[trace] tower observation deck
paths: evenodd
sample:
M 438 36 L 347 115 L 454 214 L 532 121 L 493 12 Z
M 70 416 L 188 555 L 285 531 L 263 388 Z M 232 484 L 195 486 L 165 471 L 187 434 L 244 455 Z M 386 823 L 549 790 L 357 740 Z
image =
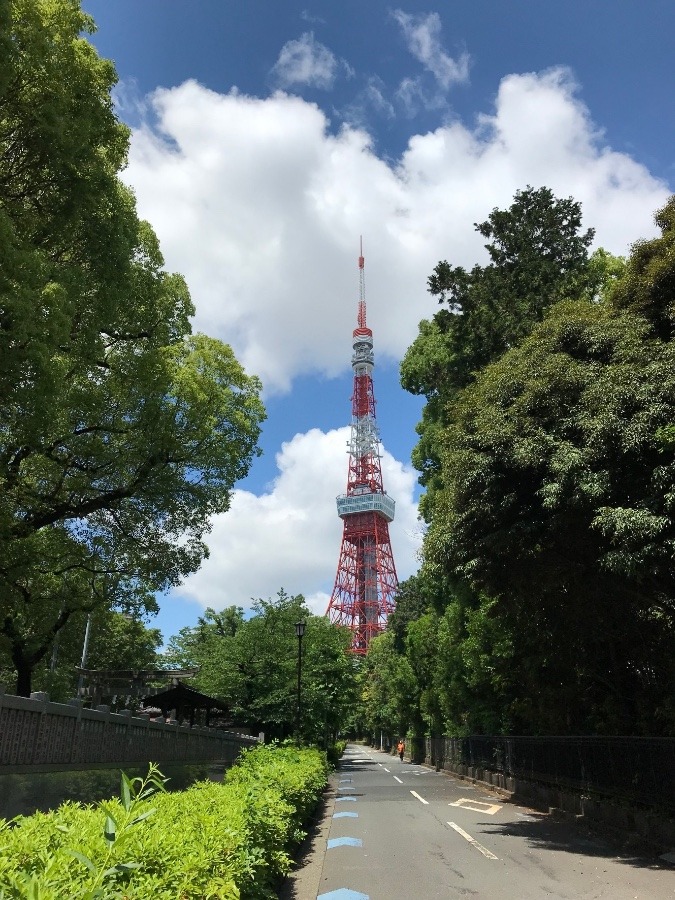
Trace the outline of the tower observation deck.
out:
M 335 582 L 327 613 L 332 623 L 347 626 L 352 632 L 351 652 L 365 654 L 371 639 L 384 629 L 388 615 L 393 611 L 398 584 L 388 527 L 395 514 L 395 502 L 383 489 L 379 433 L 377 428 L 372 374 L 374 366 L 373 335 L 366 321 L 364 258 L 362 250 L 359 259 L 360 295 L 358 310 L 357 327 L 353 332 L 352 366 L 354 375 L 351 430 L 348 451 L 349 460 L 346 493 L 337 497 L 337 512 L 343 523 L 343 534 Z

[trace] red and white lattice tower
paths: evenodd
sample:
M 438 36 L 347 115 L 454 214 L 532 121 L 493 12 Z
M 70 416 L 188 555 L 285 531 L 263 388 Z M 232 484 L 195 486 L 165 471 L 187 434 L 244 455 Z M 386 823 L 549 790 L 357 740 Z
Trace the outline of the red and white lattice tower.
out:
M 359 260 L 360 295 L 358 310 L 358 326 L 353 332 L 352 366 L 354 373 L 351 434 L 348 445 L 349 461 L 346 494 L 337 497 L 337 512 L 343 523 L 343 535 L 335 583 L 327 611 L 331 623 L 347 626 L 352 632 L 351 652 L 365 654 L 371 639 L 384 629 L 388 615 L 393 611 L 398 583 L 389 534 L 389 523 L 394 520 L 395 502 L 384 492 L 380 456 L 380 443 L 376 420 L 372 374 L 374 363 L 372 330 L 366 324 L 364 259 L 361 245 Z

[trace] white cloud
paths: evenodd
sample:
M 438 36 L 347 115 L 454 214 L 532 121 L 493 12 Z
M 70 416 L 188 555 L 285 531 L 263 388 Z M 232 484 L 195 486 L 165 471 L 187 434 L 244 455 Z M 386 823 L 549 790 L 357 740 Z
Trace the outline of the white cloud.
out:
M 209 91 L 192 80 L 172 90 L 158 90 L 149 98 L 158 124 L 134 130 L 129 167 L 123 175 L 136 191 L 140 213 L 154 223 L 169 268 L 185 274 L 197 309 L 196 326 L 230 342 L 247 369 L 262 376 L 267 392 L 287 390 L 298 373 L 322 372 L 332 376 L 348 365 L 358 295 L 357 262 L 359 234 L 364 236 L 369 324 L 374 329 L 377 356 L 398 359 L 416 336 L 419 319 L 433 315 L 438 305 L 426 292 L 426 279 L 440 259 L 468 266 L 483 258 L 483 240 L 472 227 L 495 207 L 507 207 L 517 189 L 547 185 L 559 196 L 572 196 L 583 202 L 584 224 L 596 227 L 596 243 L 623 254 L 634 239 L 654 233 L 652 215 L 668 196 L 668 188 L 628 156 L 608 148 L 567 71 L 556 70 L 505 77 L 493 105 L 472 127 L 456 121 L 423 135 L 413 135 L 402 158 L 396 164 L 377 155 L 367 132 L 350 126 L 332 135 L 324 111 L 300 98 L 279 93 L 265 99 Z
M 300 18 L 305 21 L 311 24 L 326 24 L 326 20 L 312 13 L 307 10 L 302 10 L 300 14 Z
M 185 274 L 197 309 L 195 326 L 228 341 L 248 370 L 262 376 L 268 392 L 288 390 L 298 373 L 336 374 L 348 365 L 358 297 L 358 235 L 364 235 L 369 325 L 374 329 L 377 359 L 398 359 L 416 336 L 418 321 L 435 313 L 438 304 L 426 293 L 426 279 L 440 259 L 468 266 L 484 257 L 483 241 L 471 224 L 485 219 L 493 207 L 507 207 L 518 188 L 547 185 L 559 196 L 572 196 L 583 202 L 584 225 L 596 227 L 596 244 L 624 254 L 634 239 L 654 233 L 652 214 L 668 197 L 667 187 L 625 154 L 613 151 L 581 102 L 569 71 L 557 70 L 504 77 L 493 105 L 471 127 L 458 121 L 410 138 L 406 151 L 396 163 L 377 155 L 367 131 L 349 126 L 334 134 L 322 109 L 283 92 L 264 99 L 210 91 L 193 81 L 149 96 L 153 124 L 134 129 L 126 179 L 137 193 L 139 212 L 155 226 L 169 268 Z M 279 476 L 262 496 L 235 490 L 230 513 L 216 519 L 209 540 L 211 557 L 177 594 L 217 608 L 275 594 L 280 587 L 305 594 L 316 612 L 324 612 L 337 564 L 341 530 L 333 502 L 346 480 L 345 430 L 299 434 L 278 453 Z M 391 539 L 401 580 L 417 570 L 415 550 L 419 537 L 413 493 L 415 474 L 384 453 L 385 486 L 398 503 Z
M 440 16 L 436 13 L 417 15 L 407 14 L 399 9 L 392 13 L 402 30 L 410 52 L 434 77 L 439 87 L 446 91 L 454 84 L 468 83 L 470 59 L 468 53 L 462 52 L 456 60 L 448 55 L 443 48 L 440 38 L 442 28 Z
M 268 492 L 258 496 L 243 490 L 235 490 L 230 511 L 216 518 L 208 542 L 212 556 L 175 593 L 217 609 L 232 605 L 247 606 L 249 598 L 274 596 L 282 586 L 290 594 L 303 593 L 315 614 L 325 613 L 337 566 L 343 524 L 336 514 L 335 497 L 344 491 L 347 474 L 346 442 L 350 431 L 346 427 L 325 433 L 314 429 L 283 444 L 277 459 L 279 474 Z M 416 476 L 413 470 L 396 461 L 385 450 L 382 461 L 384 487 L 396 501 L 396 517 L 389 530 L 399 579 L 403 580 L 417 570 L 416 553 L 420 543 L 420 533 L 413 493 Z
M 339 110 L 343 121 L 356 128 L 367 128 L 371 113 L 375 112 L 379 116 L 390 121 L 395 118 L 395 108 L 388 98 L 385 84 L 378 76 L 374 75 L 367 79 L 363 88 L 358 91 L 353 100 Z
M 325 46 L 316 40 L 312 32 L 305 32 L 299 39 L 289 41 L 282 47 L 279 57 L 272 70 L 272 75 L 279 86 L 285 88 L 295 85 L 301 85 L 325 89 L 331 89 L 338 70 L 338 62 L 334 54 Z
M 429 111 L 441 111 L 449 109 L 444 95 L 436 91 L 428 92 L 420 78 L 405 77 L 400 83 L 395 94 L 396 99 L 402 107 L 405 114 L 412 119 L 422 109 Z

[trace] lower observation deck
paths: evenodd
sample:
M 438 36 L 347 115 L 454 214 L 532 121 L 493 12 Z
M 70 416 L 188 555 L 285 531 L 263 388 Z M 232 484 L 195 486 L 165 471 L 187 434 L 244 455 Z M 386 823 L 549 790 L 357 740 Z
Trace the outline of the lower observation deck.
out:
M 386 494 L 373 492 L 369 493 L 346 495 L 340 495 L 336 498 L 338 515 L 343 519 L 353 514 L 372 512 L 379 513 L 388 522 L 394 521 L 395 511 L 395 501 Z

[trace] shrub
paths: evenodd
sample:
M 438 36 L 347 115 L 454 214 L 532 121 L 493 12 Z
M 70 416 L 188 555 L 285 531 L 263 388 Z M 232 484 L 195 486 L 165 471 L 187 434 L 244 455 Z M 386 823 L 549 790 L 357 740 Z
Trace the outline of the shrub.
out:
M 347 743 L 345 740 L 338 740 L 328 748 L 327 755 L 328 761 L 331 767 L 335 768 L 338 762 L 344 753 Z
M 101 803 L 95 808 L 67 802 L 56 811 L 0 822 L 0 900 L 216 900 L 260 900 L 277 896 L 273 886 L 290 870 L 292 849 L 304 836 L 302 826 L 313 810 L 328 777 L 325 757 L 320 751 L 260 746 L 247 752 L 228 773 L 225 783 L 200 782 L 184 792 L 161 793 L 163 777 L 153 765 L 145 779 L 122 779 L 120 797 Z

